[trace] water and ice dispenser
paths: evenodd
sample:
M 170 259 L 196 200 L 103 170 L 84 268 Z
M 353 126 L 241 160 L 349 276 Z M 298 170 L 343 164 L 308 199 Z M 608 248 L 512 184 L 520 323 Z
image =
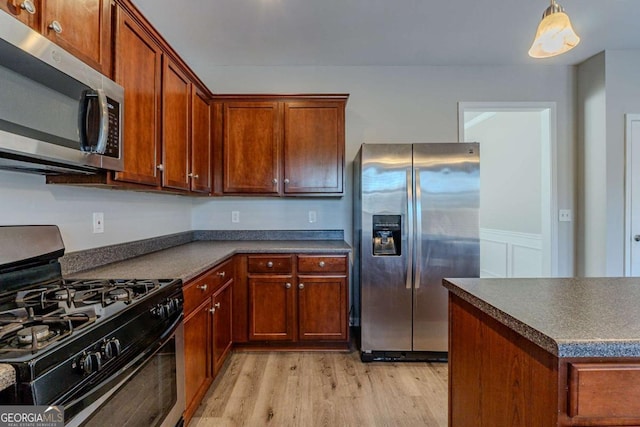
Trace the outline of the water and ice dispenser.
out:
M 402 245 L 401 238 L 401 215 L 373 215 L 373 256 L 397 256 L 401 255 L 401 249 Z

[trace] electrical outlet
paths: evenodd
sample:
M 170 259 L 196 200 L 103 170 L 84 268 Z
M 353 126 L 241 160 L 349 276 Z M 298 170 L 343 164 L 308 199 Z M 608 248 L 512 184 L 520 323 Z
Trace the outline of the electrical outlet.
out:
M 572 211 L 568 209 L 560 209 L 559 212 L 559 221 L 562 222 L 571 222 L 572 220 Z
M 311 223 L 315 223 L 317 220 L 317 215 L 315 210 L 312 210 L 308 211 L 308 222 Z
M 240 212 L 238 211 L 232 211 L 231 215 L 231 219 L 232 223 L 239 223 L 240 221 Z
M 104 214 L 101 212 L 94 212 L 93 215 L 93 233 L 103 233 L 104 231 Z

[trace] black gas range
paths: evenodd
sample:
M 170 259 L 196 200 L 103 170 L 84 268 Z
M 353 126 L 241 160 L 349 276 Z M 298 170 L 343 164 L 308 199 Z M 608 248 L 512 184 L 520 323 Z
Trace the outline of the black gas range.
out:
M 0 227 L 0 363 L 12 365 L 16 372 L 16 384 L 0 393 L 0 401 L 7 404 L 61 406 L 64 410 L 66 423 L 81 425 L 122 423 L 137 424 L 129 415 L 114 419 L 111 406 L 120 405 L 119 401 L 134 402 L 143 387 L 153 386 L 152 410 L 142 410 L 138 420 L 146 425 L 176 425 L 184 407 L 182 363 L 182 282 L 178 279 L 105 279 L 67 280 L 62 277 L 58 259 L 65 252 L 58 228 L 54 226 Z

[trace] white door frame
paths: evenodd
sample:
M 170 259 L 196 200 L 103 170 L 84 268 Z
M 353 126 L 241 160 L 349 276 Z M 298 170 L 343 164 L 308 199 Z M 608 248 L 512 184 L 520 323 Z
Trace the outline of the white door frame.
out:
M 503 111 L 507 112 L 518 111 L 527 111 L 531 112 L 549 110 L 549 116 L 548 129 L 549 133 L 548 144 L 542 144 L 541 165 L 543 169 L 541 173 L 542 182 L 541 187 L 544 195 L 546 189 L 549 195 L 549 199 L 543 198 L 541 202 L 541 223 L 542 245 L 542 271 L 552 277 L 558 276 L 558 214 L 557 191 L 557 142 L 557 135 L 556 102 L 458 102 L 458 138 L 460 142 L 464 141 L 464 111 Z
M 631 276 L 631 243 L 632 226 L 631 222 L 632 182 L 632 122 L 636 121 L 640 121 L 640 114 L 625 114 L 625 218 L 624 241 L 624 276 Z

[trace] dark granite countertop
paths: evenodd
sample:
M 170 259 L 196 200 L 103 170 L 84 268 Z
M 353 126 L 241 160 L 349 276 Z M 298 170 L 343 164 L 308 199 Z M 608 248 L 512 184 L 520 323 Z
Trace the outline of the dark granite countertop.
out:
M 640 299 L 640 278 L 541 278 L 537 279 L 446 279 L 443 285 L 451 292 L 551 353 L 559 357 L 640 357 L 640 311 L 637 306 Z
M 342 240 L 272 240 L 244 241 L 195 241 L 122 261 L 116 262 L 96 268 L 76 272 L 68 277 L 73 278 L 155 278 L 159 279 L 172 278 L 179 278 L 186 282 L 235 254 L 242 253 L 333 253 L 346 254 L 351 252 L 351 247 Z

